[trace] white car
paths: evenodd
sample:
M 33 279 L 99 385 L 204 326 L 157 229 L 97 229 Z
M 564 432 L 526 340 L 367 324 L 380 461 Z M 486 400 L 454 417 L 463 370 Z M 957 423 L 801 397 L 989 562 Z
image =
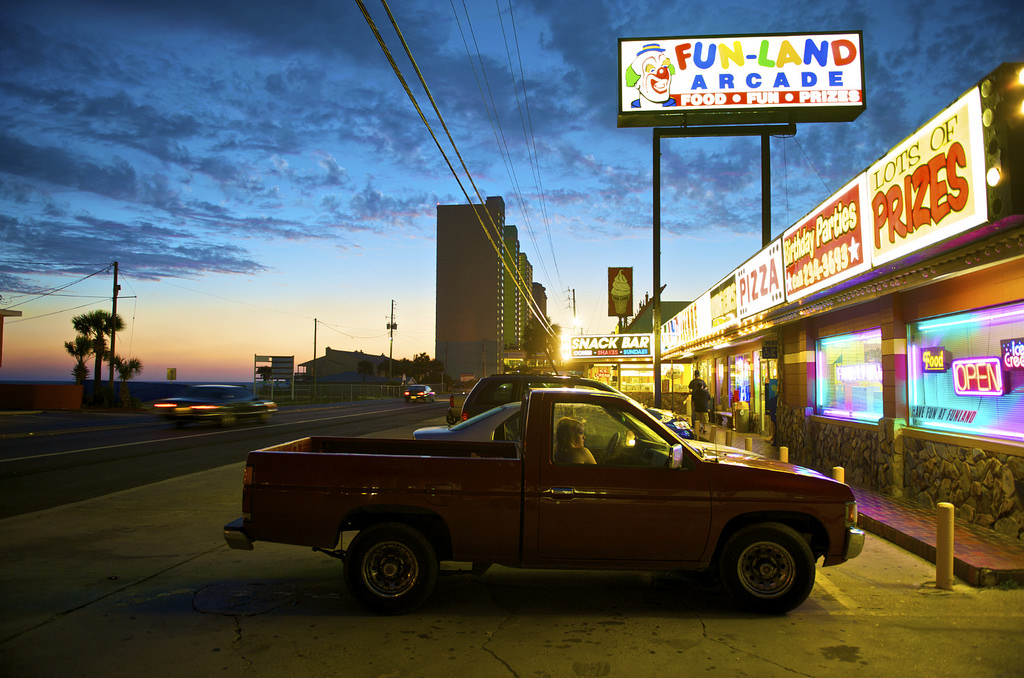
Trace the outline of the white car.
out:
M 416 440 L 500 441 L 509 441 L 514 442 L 519 440 L 521 402 L 512 402 L 491 409 L 452 426 L 435 426 L 418 429 L 412 434 Z
M 452 426 L 435 426 L 418 429 L 412 434 L 416 440 L 501 441 L 515 442 L 519 440 L 521 402 L 517 401 L 498 406 Z M 684 420 L 674 419 L 671 413 L 647 408 L 649 414 L 666 425 L 678 435 L 702 452 L 715 451 L 722 453 L 748 454 L 745 450 L 695 441 L 692 431 Z

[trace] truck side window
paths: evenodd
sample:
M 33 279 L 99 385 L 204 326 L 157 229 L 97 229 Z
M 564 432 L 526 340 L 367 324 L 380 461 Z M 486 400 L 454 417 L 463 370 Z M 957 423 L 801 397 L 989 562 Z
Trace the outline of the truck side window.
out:
M 556 403 L 554 407 L 553 458 L 556 464 L 595 463 L 602 466 L 621 467 L 670 468 L 671 464 L 671 445 L 643 421 L 628 411 L 612 407 L 572 403 Z M 582 430 L 584 451 L 579 451 L 580 439 L 568 436 L 570 431 L 574 433 Z M 588 455 L 592 456 L 593 462 L 587 461 Z

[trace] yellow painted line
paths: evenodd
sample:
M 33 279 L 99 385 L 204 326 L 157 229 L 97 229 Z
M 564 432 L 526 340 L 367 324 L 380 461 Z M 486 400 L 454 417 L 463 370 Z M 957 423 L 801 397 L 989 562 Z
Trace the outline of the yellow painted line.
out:
M 828 594 L 832 597 L 843 607 L 849 610 L 859 609 L 859 605 L 851 598 L 843 593 L 836 584 L 833 583 L 828 577 L 819 575 L 815 578 L 815 585 L 819 585 Z

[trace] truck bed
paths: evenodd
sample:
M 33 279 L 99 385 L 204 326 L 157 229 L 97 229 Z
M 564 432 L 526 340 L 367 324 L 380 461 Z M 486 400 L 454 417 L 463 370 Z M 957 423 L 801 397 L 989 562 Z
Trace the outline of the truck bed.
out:
M 451 529 L 453 555 L 460 560 L 505 560 L 518 553 L 522 471 L 517 445 L 508 442 L 422 441 L 395 439 L 308 437 L 248 453 L 249 481 L 245 490 L 253 520 L 247 530 L 253 539 L 331 549 L 337 545 L 341 531 L 367 515 L 395 510 L 412 510 L 424 516 L 435 515 Z
M 434 441 L 433 440 L 413 441 L 407 439 L 363 438 L 319 436 L 302 438 L 254 451 L 255 452 L 295 452 L 299 453 L 381 455 L 467 458 L 476 457 L 518 459 L 518 451 L 515 443 L 503 442 Z

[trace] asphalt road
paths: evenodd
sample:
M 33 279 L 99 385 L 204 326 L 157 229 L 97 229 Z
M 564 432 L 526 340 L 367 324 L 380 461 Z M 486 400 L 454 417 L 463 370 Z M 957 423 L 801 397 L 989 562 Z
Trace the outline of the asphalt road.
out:
M 227 463 L 0 520 L 0 674 L 6 678 L 158 676 L 172 678 L 292 676 L 307 678 L 595 677 L 738 676 L 766 677 L 909 676 L 921 675 L 1007 677 L 1024 675 L 1024 590 L 975 589 L 957 582 L 951 592 L 934 588 L 934 566 L 870 534 L 863 555 L 838 567 L 820 568 L 808 601 L 786 616 L 768 617 L 737 612 L 711 581 L 643 572 L 538 571 L 496 567 L 479 577 L 448 566 L 430 600 L 413 615 L 374 618 L 359 610 L 343 588 L 340 562 L 300 547 L 259 543 L 253 551 L 233 551 L 224 544 L 220 528 L 240 514 L 241 456 Z M 444 415 L 400 404 L 373 424 L 371 412 L 329 425 L 313 416 L 264 431 L 187 430 L 180 433 L 138 427 L 132 434 L 147 440 L 140 447 L 112 442 L 154 459 L 172 451 L 148 453 L 175 438 L 178 454 L 214 455 L 221 446 L 247 448 L 309 434 L 341 434 L 365 424 L 370 436 L 407 437 L 416 426 L 437 421 Z M 85 451 L 76 472 L 84 476 L 119 467 L 113 451 Z M 40 455 L 23 448 L 16 456 L 77 455 L 70 447 L 47 440 Z
M 267 424 L 245 422 L 225 430 L 212 424 L 190 424 L 179 428 L 151 413 L 65 412 L 9 413 L 0 415 L 0 518 L 41 510 L 240 461 L 250 450 L 310 435 L 339 436 L 364 436 L 387 426 L 407 424 L 413 428 L 429 424 L 442 424 L 447 403 L 406 404 L 398 399 L 326 406 L 282 408 Z

